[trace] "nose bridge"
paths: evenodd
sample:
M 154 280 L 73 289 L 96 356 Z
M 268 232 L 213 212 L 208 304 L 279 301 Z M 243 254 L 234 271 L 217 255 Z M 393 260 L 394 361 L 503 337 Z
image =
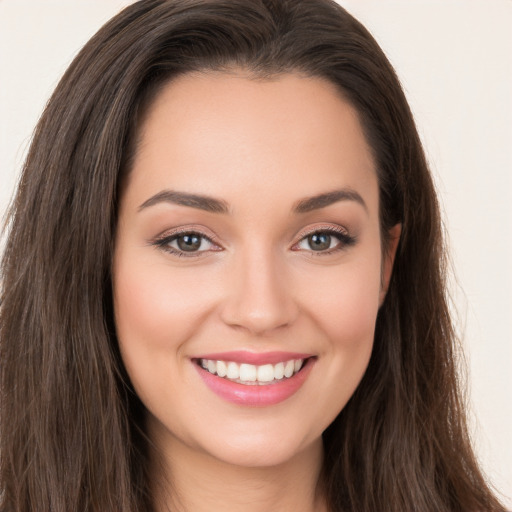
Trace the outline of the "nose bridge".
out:
M 252 245 L 234 256 L 230 285 L 223 308 L 222 314 L 224 322 L 231 326 L 242 327 L 255 334 L 261 334 L 292 323 L 297 313 L 297 309 L 290 288 L 287 284 L 287 273 L 283 267 L 283 261 L 271 248 Z

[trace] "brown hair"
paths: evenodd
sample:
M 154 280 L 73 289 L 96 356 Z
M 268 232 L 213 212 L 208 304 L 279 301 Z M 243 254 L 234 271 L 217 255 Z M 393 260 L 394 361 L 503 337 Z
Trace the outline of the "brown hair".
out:
M 391 65 L 367 30 L 332 0 L 144 0 L 130 6 L 103 27 L 82 50 L 63 77 L 38 124 L 9 217 L 9 233 L 1 268 L 0 349 L 1 378 L 0 485 L 2 512 L 152 511 L 147 472 L 147 443 L 143 426 L 144 408 L 132 390 L 119 356 L 112 313 L 111 267 L 120 183 L 136 148 L 137 124 L 145 106 L 171 77 L 194 70 L 243 68 L 259 79 L 290 71 L 328 79 L 358 111 L 377 164 L 382 234 L 401 221 L 402 235 L 386 300 L 378 315 L 374 348 L 369 367 L 351 400 L 324 434 L 325 456 L 324 478 L 328 502 L 332 511 L 503 511 L 480 473 L 470 446 L 456 371 L 455 338 L 445 296 L 445 260 L 438 206 L 432 181 L 409 107 Z

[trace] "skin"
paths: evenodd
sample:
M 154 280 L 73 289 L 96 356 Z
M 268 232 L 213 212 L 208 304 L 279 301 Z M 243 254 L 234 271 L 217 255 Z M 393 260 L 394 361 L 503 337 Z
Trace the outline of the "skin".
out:
M 147 409 L 147 430 L 155 446 L 155 479 L 164 484 L 155 490 L 161 511 L 175 505 L 165 490 L 165 475 L 172 475 L 173 495 L 180 495 L 179 510 L 310 511 L 326 510 L 318 480 L 322 462 L 322 433 L 344 407 L 363 376 L 371 354 L 377 312 L 384 299 L 400 229 L 395 226 L 389 251 L 382 251 L 378 211 L 378 188 L 375 166 L 356 113 L 329 82 L 288 73 L 262 82 L 241 73 L 188 74 L 170 83 L 160 92 L 143 120 L 134 164 L 121 200 L 113 270 L 115 316 L 122 357 L 134 387 Z M 301 388 L 286 401 L 266 407 L 248 407 L 228 402 L 213 393 L 200 378 L 192 358 L 209 353 L 235 350 L 300 352 L 315 355 L 314 365 Z M 217 213 L 164 201 L 147 201 L 165 189 L 216 198 L 226 205 L 228 213 Z M 177 229 L 202 233 L 214 242 L 203 240 L 198 252 L 181 257 L 156 242 Z M 349 197 L 304 213 L 294 210 L 299 200 L 340 189 L 357 193 L 362 202 Z M 347 245 L 332 235 L 330 250 L 314 251 L 306 235 L 314 230 L 338 229 L 355 240 Z

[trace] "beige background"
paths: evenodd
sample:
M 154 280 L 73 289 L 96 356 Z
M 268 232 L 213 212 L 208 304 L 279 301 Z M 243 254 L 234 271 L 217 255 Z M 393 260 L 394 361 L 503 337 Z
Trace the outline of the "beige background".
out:
M 478 454 L 487 472 L 500 491 L 507 496 L 506 503 L 512 507 L 512 284 L 512 0 L 339 0 L 371 30 L 397 69 L 415 114 L 440 191 L 453 257 L 453 292 L 469 364 L 472 411 L 472 430 Z M 5 211 L 30 139 L 31 132 L 44 105 L 62 73 L 78 50 L 99 27 L 129 0 L 0 0 L 0 215 Z

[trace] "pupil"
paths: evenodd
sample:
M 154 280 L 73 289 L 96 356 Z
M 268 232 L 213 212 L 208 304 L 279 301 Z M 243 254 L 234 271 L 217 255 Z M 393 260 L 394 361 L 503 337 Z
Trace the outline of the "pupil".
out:
M 177 244 L 180 249 L 184 251 L 195 251 L 199 249 L 201 244 L 201 240 L 200 236 L 192 234 L 193 235 L 183 235 L 179 236 L 177 240 Z
M 331 242 L 331 236 L 327 234 L 323 233 L 317 233 L 309 236 L 308 239 L 311 248 L 316 251 L 324 250 L 329 249 Z

